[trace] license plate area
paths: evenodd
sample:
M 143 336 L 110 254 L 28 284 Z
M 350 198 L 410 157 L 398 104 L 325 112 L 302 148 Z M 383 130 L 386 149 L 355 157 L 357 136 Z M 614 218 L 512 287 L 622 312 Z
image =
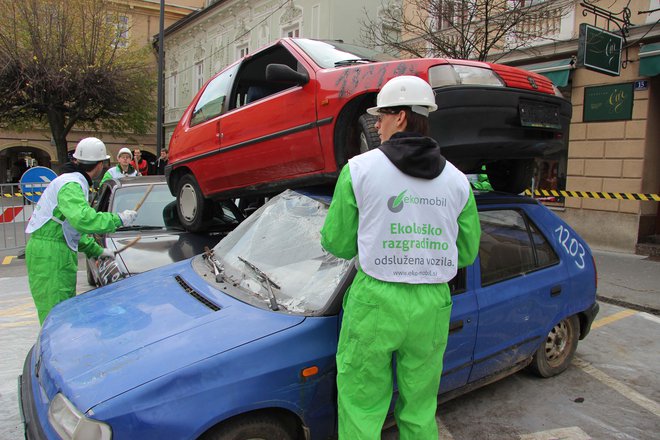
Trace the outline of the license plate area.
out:
M 519 102 L 519 112 L 521 125 L 524 127 L 542 128 L 557 129 L 561 129 L 559 114 L 559 107 L 551 104 L 523 101 Z

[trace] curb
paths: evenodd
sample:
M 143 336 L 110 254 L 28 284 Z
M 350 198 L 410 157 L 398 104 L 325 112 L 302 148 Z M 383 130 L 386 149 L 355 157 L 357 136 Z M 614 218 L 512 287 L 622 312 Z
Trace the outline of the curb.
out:
M 656 316 L 660 316 L 660 309 L 649 306 L 642 305 L 629 302 L 617 299 L 604 297 L 597 294 L 596 299 L 601 302 L 611 304 L 630 309 L 655 315 Z

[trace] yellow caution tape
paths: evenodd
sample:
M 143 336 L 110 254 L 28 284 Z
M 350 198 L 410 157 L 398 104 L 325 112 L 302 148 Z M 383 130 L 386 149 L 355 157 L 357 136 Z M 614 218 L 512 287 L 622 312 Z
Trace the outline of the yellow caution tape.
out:
M 655 201 L 660 201 L 660 195 L 656 194 L 632 193 L 618 193 L 604 192 L 582 191 L 550 190 L 538 189 L 534 191 L 534 196 L 541 197 L 552 197 L 550 196 L 561 197 L 588 198 L 596 199 L 619 200 Z M 530 197 L 532 194 L 531 190 L 527 189 L 524 193 Z

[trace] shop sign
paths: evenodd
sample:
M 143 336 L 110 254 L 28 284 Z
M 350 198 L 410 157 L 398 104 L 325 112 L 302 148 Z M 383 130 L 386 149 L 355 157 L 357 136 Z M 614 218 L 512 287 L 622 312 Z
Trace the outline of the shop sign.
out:
M 621 56 L 623 37 L 593 26 L 588 25 L 584 23 L 580 25 L 580 31 L 578 51 L 578 65 L 598 72 L 613 76 L 620 76 Z
M 583 121 L 588 122 L 601 121 L 628 120 L 632 119 L 633 97 L 633 83 L 620 84 L 592 87 L 586 87 L 584 94 L 584 108 Z

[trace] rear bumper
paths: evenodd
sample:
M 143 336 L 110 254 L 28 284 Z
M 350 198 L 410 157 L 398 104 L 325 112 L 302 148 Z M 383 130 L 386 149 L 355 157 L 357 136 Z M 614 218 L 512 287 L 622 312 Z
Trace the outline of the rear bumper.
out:
M 22 375 L 18 377 L 18 391 L 19 407 L 26 440 L 38 440 L 47 439 L 41 427 L 39 420 L 34 397 L 32 376 L 31 371 L 33 347 L 28 354 L 25 361 Z
M 581 327 L 580 336 L 580 340 L 584 339 L 587 336 L 591 329 L 592 324 L 599 311 L 600 307 L 598 303 L 594 302 L 588 309 L 580 313 L 580 323 Z

